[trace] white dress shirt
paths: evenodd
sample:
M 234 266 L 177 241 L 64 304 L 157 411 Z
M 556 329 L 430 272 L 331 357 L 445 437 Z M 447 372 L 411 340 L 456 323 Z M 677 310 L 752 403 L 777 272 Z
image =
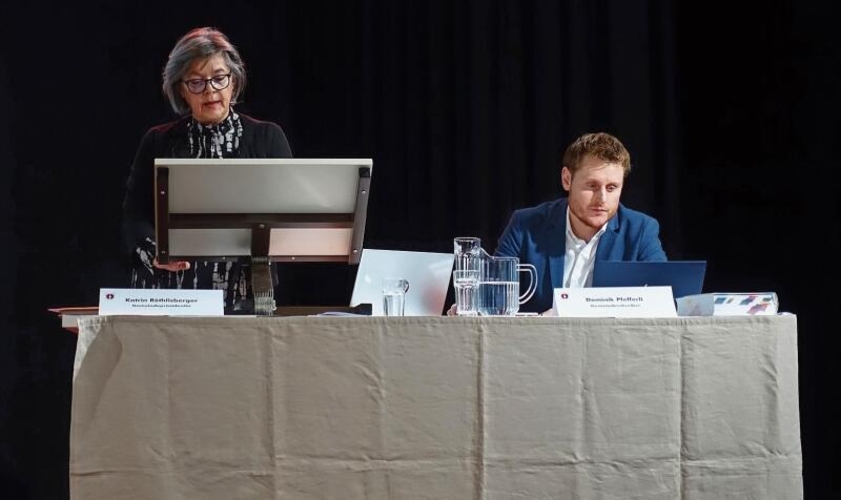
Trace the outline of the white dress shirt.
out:
M 599 239 L 606 230 L 607 223 L 587 242 L 575 236 L 572 230 L 569 208 L 567 208 L 566 220 L 565 253 L 563 283 L 565 288 L 572 288 L 589 287 L 592 283 L 592 276 Z

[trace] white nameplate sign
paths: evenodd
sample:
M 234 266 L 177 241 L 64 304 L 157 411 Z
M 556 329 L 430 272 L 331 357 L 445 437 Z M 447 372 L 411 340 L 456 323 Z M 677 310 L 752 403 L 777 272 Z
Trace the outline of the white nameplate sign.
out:
M 677 316 L 671 287 L 652 286 L 651 287 L 585 288 L 560 288 L 554 290 L 554 311 L 560 317 L 588 317 L 657 318 Z
M 99 315 L 156 315 L 179 316 L 222 316 L 224 312 L 224 296 L 222 290 L 188 290 L 166 289 L 120 289 L 104 288 L 100 290 L 99 307 Z

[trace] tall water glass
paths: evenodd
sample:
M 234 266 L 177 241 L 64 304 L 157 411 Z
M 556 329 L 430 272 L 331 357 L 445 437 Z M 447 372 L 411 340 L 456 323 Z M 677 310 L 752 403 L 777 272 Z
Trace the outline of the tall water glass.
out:
M 456 313 L 460 316 L 478 316 L 478 286 L 480 275 L 482 254 L 481 239 L 476 237 L 455 237 L 454 242 L 454 250 L 455 258 L 453 276 L 453 281 L 456 303 Z

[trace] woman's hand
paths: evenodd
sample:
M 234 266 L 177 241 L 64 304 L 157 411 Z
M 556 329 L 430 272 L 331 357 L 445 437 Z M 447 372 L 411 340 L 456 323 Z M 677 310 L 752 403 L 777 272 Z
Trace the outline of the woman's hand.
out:
M 155 258 L 152 265 L 156 268 L 166 270 L 172 272 L 181 271 L 186 270 L 190 268 L 190 262 L 186 261 L 171 261 L 167 264 L 160 264 Z

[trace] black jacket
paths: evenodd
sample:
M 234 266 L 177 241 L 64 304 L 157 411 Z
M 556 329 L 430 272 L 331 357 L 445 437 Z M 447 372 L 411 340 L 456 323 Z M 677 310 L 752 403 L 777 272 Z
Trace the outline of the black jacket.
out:
M 154 159 L 159 158 L 189 158 L 189 146 L 187 140 L 187 127 L 189 116 L 176 121 L 149 129 L 143 138 L 135 157 L 126 185 L 126 191 L 123 203 L 123 233 L 128 252 L 133 252 L 148 238 L 154 241 Z M 238 112 L 242 125 L 242 135 L 237 158 L 292 158 L 291 150 L 283 130 L 275 123 L 260 121 Z

